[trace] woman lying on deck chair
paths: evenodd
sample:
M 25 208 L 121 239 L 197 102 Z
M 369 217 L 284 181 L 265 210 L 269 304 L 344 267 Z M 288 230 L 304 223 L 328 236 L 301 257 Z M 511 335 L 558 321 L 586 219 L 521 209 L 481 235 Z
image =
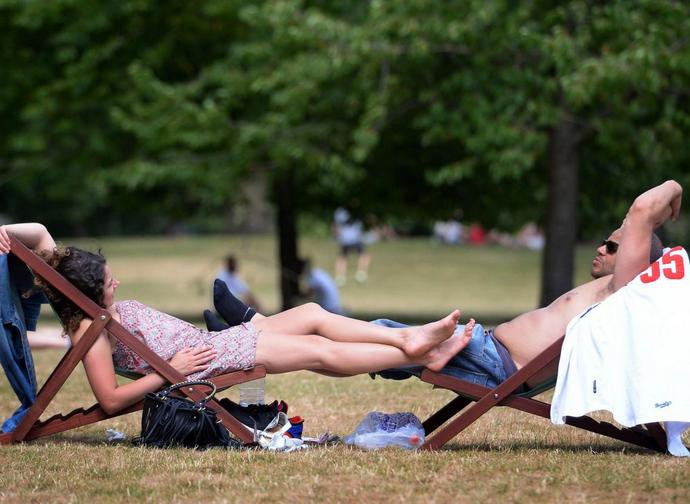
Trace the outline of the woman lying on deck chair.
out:
M 218 375 L 230 371 L 250 368 L 257 364 L 263 364 L 269 374 L 301 370 L 310 370 L 334 376 L 346 376 L 413 364 L 439 370 L 470 341 L 473 320 L 463 333 L 453 334 L 460 315 L 457 310 L 437 322 L 406 329 L 392 329 L 328 313 L 312 302 L 268 317 L 260 317 L 217 332 L 208 332 L 133 300 L 114 302 L 114 296 L 119 283 L 114 277 L 104 257 L 75 247 L 57 247 L 51 235 L 42 223 L 0 225 L 0 255 L 10 252 L 10 234 L 36 252 L 69 281 L 96 303 L 110 312 L 114 319 L 141 339 L 157 354 L 183 375 L 196 379 Z M 112 413 L 137 402 L 146 394 L 162 387 L 166 382 L 133 352 L 104 332 L 95 342 L 83 359 L 84 368 L 97 400 L 106 412 Z M 58 315 L 65 331 L 75 345 L 92 322 L 80 309 L 37 277 L 36 284 L 46 293 Z M 117 385 L 114 365 L 149 374 L 124 385 Z

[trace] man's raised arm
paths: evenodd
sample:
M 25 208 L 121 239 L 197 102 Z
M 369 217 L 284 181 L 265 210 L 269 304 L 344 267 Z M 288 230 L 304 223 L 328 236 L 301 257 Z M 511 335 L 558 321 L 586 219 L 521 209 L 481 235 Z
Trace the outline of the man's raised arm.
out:
M 677 218 L 681 207 L 682 187 L 675 181 L 669 180 L 645 192 L 636 198 L 628 211 L 621 228 L 621 241 L 616 260 L 611 287 L 614 292 L 626 284 L 649 266 L 649 256 L 651 241 L 651 236 L 654 230 L 668 220 Z

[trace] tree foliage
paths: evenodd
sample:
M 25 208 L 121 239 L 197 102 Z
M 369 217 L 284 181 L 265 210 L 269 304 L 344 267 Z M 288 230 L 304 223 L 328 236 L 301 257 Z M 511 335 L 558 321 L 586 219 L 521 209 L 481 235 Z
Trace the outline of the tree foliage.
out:
M 635 194 L 669 176 L 689 183 L 684 138 L 690 122 L 688 101 L 690 8 L 686 2 L 667 0 L 556 1 L 468 0 L 351 1 L 267 0 L 252 2 L 220 0 L 156 2 L 152 0 L 31 2 L 4 0 L 0 2 L 0 62 L 7 73 L 0 91 L 0 125 L 7 134 L 0 137 L 0 189 L 4 212 L 16 218 L 41 219 L 60 232 L 116 232 L 162 230 L 167 223 L 192 219 L 216 223 L 234 203 L 244 180 L 259 173 L 265 178 L 280 212 L 292 217 L 277 221 L 287 236 L 296 232 L 295 218 L 308 212 L 329 219 L 334 206 L 344 202 L 363 214 L 419 221 L 443 217 L 461 208 L 466 220 L 510 230 L 531 219 L 548 227 L 545 273 L 563 272 L 549 284 L 554 292 L 567 288 L 570 257 L 556 247 L 571 250 L 577 236 L 604 231 L 619 222 Z M 295 263 L 296 242 L 280 252 L 285 262 Z M 565 175 L 573 182 L 556 184 Z

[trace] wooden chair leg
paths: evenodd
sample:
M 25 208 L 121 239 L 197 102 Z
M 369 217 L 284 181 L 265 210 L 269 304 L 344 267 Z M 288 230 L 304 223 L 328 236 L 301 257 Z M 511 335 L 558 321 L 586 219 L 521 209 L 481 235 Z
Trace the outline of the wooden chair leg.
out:
M 423 422 L 423 426 L 425 433 L 427 436 L 433 432 L 469 404 L 471 400 L 462 396 L 457 396 Z
M 110 314 L 104 310 L 102 314 L 96 318 L 77 344 L 71 349 L 66 354 L 42 387 L 38 394 L 35 402 L 24 417 L 13 433 L 13 441 L 22 441 L 40 417 L 44 410 L 52 400 L 77 365 L 103 330 L 110 318 Z
M 656 442 L 660 450 L 665 452 L 667 449 L 667 441 L 666 432 L 660 423 L 650 423 L 645 425 L 647 430 Z

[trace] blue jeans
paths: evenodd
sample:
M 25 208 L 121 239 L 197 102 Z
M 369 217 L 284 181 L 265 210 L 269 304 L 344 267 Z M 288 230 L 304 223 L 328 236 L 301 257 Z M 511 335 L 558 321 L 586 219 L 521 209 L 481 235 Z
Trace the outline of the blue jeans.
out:
M 2 324 L 0 328 L 0 363 L 10 384 L 22 404 L 0 427 L 0 431 L 5 432 L 13 431 L 34 402 L 36 395 L 36 382 L 33 361 L 25 330 L 35 330 L 41 304 L 45 299 L 42 294 L 35 294 L 27 298 L 21 294 L 32 289 L 33 276 L 27 267 L 13 255 L 1 255 L 0 260 L 0 317 Z
M 473 330 L 470 343 L 450 360 L 443 369 L 441 373 L 473 383 L 488 387 L 495 387 L 508 377 L 493 340 L 480 324 L 476 324 Z M 420 366 L 410 366 L 381 371 L 372 374 L 372 378 L 376 375 L 389 379 L 405 379 L 411 376 L 420 376 L 424 368 Z M 404 324 L 386 319 L 378 319 L 371 322 L 376 324 L 388 327 L 408 327 Z M 455 333 L 460 332 L 464 330 L 465 325 L 457 325 Z

